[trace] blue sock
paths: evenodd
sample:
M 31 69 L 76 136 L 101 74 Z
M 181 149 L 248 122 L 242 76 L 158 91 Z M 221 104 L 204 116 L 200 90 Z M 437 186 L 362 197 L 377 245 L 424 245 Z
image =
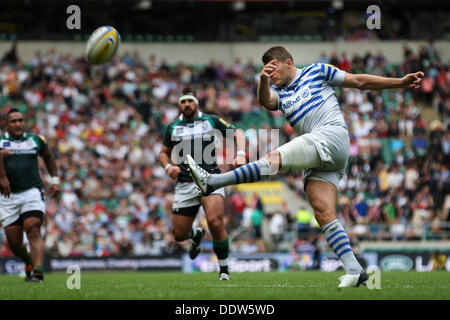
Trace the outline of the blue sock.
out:
M 262 159 L 255 161 L 228 172 L 221 174 L 212 174 L 208 179 L 208 183 L 213 189 L 217 189 L 225 186 L 259 181 L 266 175 L 270 175 L 271 170 L 269 162 L 266 158 L 262 158 Z
M 345 269 L 348 274 L 359 274 L 363 269 L 357 260 L 352 250 L 348 236 L 346 232 L 340 222 L 337 219 L 321 227 L 324 233 L 327 241 L 330 246 L 343 264 Z

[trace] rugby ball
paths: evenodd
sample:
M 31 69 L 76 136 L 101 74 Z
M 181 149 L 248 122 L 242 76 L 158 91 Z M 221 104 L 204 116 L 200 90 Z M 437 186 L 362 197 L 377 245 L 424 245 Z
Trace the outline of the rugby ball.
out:
M 94 65 L 100 65 L 105 63 L 111 60 L 114 56 L 119 46 L 120 42 L 120 36 L 116 29 L 110 26 L 102 26 L 95 30 L 91 35 L 87 42 L 85 54 L 86 60 L 90 63 Z

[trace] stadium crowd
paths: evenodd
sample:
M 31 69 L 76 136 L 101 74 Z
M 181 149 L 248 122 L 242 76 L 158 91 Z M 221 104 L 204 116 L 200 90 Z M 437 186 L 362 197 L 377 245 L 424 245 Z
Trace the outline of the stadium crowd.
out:
M 61 55 L 54 49 L 47 52 L 37 52 L 31 61 L 22 61 L 13 47 L 1 60 L 0 71 L 2 125 L 8 108 L 15 107 L 24 113 L 29 130 L 45 136 L 52 151 L 56 156 L 62 181 L 60 198 L 47 200 L 45 243 L 50 254 L 60 256 L 88 256 L 139 255 L 181 252 L 184 248 L 176 243 L 170 232 L 170 220 L 174 181 L 168 178 L 157 162 L 165 126 L 178 116 L 177 96 L 185 84 L 194 84 L 202 110 L 217 114 L 243 128 L 280 128 L 280 144 L 296 135 L 284 120 L 280 111 L 268 113 L 258 106 L 255 95 L 261 67 L 253 61 L 243 62 L 238 59 L 228 68 L 216 60 L 203 67 L 183 64 L 171 65 L 153 56 L 146 58 L 126 52 L 106 66 L 93 68 L 80 57 L 71 54 Z M 432 41 L 417 52 L 405 46 L 403 64 L 392 65 L 381 52 L 350 56 L 322 53 L 317 62 L 329 63 L 349 72 L 396 76 L 419 70 L 425 73 L 422 87 L 417 90 L 362 91 L 336 88 L 349 129 L 351 145 L 348 169 L 339 186 L 338 216 L 353 237 L 360 240 L 367 239 L 402 240 L 440 237 L 442 231 L 450 232 L 449 166 L 450 158 L 450 83 L 448 62 L 441 60 Z M 226 202 L 226 221 L 230 232 L 241 226 L 248 230 L 230 246 L 234 252 L 255 252 L 267 250 L 262 239 L 255 239 L 252 226 L 267 223 L 268 231 L 277 246 L 285 240 L 296 246 L 297 230 L 305 226 L 304 213 L 284 211 L 272 214 L 267 213 L 257 200 L 246 204 L 242 194 L 233 189 Z M 303 194 L 301 172 L 291 172 L 280 175 L 296 192 Z M 428 124 L 419 110 L 418 103 L 438 112 L 440 119 Z M 306 239 L 317 227 L 311 215 L 306 220 Z M 4 235 L 0 233 L 0 255 L 10 255 Z M 256 123 L 248 119 L 262 119 Z M 223 164 L 224 171 L 231 168 Z M 200 214 L 199 223 L 204 222 Z

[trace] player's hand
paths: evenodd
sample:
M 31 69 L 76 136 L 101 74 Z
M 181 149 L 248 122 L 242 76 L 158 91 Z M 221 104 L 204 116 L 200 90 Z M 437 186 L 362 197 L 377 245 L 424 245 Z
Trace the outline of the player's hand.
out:
M 10 184 L 8 179 L 6 176 L 0 178 L 0 193 L 1 193 L 7 198 L 9 198 L 11 193 Z
M 177 178 L 181 170 L 179 166 L 173 165 L 171 166 L 167 169 L 167 171 L 168 175 L 172 178 L 174 179 Z
M 60 185 L 55 184 L 51 184 L 49 189 L 49 193 L 51 196 L 52 197 L 57 197 L 59 195 L 60 191 Z
M 424 76 L 424 73 L 420 71 L 419 72 L 407 74 L 402 79 L 402 88 L 419 88 L 422 80 L 421 78 Z
M 0 150 L 0 153 L 3 158 L 6 158 L 12 154 L 10 150 L 2 149 L 4 150 Z
M 239 156 L 236 156 L 233 162 L 234 169 L 235 168 L 236 168 L 246 164 L 246 160 L 245 156 L 241 156 L 243 155 Z
M 266 64 L 260 74 L 261 79 L 267 79 L 271 78 L 273 72 L 277 67 L 276 62 L 277 64 L 277 60 L 275 59 Z

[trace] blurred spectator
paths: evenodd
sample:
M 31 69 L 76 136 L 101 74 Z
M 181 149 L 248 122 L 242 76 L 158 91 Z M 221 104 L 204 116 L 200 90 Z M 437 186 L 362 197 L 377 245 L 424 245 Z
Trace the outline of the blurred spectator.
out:
M 280 242 L 281 242 L 283 238 L 283 234 L 285 231 L 286 224 L 285 219 L 282 213 L 278 211 L 277 211 L 275 212 L 274 212 L 270 220 L 269 225 L 269 230 L 272 240 L 274 244 L 274 251 L 278 251 L 278 246 Z
M 434 85 L 435 85 L 433 78 L 429 75 L 426 75 L 423 79 L 421 85 L 421 87 L 426 99 L 427 105 L 431 105 L 432 100 L 433 96 Z
M 441 252 L 436 252 L 432 254 L 430 258 L 432 265 L 432 270 L 441 270 L 445 271 L 446 269 L 447 256 L 445 253 Z
M 303 238 L 308 236 L 311 230 L 311 224 L 313 217 L 313 213 L 307 210 L 308 209 L 304 206 L 298 210 L 296 214 L 297 228 L 298 238 Z
M 319 63 L 329 64 L 330 62 L 330 58 L 327 57 L 325 52 L 323 51 L 322 51 L 320 56 L 319 57 L 317 61 Z
M 264 252 L 266 251 L 262 233 L 262 223 L 264 216 L 261 200 L 255 195 L 254 196 L 251 207 L 252 207 L 251 217 L 251 221 L 253 229 L 252 228 L 252 233 L 254 236 L 259 252 Z
M 338 66 L 338 68 L 347 72 L 350 72 L 351 66 L 351 61 L 347 58 L 347 54 L 344 52 L 343 52 L 340 60 Z

